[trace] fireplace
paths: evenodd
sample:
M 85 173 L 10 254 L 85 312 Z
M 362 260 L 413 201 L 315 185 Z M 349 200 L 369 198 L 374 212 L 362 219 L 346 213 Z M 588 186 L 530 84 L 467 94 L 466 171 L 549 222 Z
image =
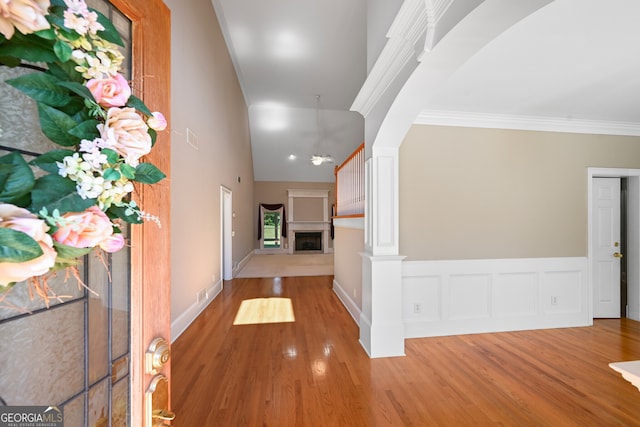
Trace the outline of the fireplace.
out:
M 323 233 L 320 231 L 295 231 L 295 252 L 308 251 L 323 251 L 322 236 Z

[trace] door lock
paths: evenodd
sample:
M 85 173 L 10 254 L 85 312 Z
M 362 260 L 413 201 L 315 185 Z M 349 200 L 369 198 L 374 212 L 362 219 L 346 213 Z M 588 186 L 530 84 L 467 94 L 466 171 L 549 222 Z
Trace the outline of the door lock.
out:
M 145 369 L 146 373 L 153 375 L 157 374 L 162 367 L 167 363 L 170 357 L 170 347 L 168 342 L 163 338 L 157 336 L 151 343 L 145 355 Z

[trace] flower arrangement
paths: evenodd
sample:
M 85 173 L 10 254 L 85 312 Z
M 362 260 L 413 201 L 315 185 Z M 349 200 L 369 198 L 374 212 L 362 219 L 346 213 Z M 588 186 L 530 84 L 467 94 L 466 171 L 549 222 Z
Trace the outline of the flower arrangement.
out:
M 122 221 L 137 224 L 149 219 L 159 223 L 158 218 L 143 212 L 130 197 L 134 183 L 155 184 L 166 176 L 152 164 L 141 160 L 155 145 L 157 133 L 168 126 L 162 113 L 149 110 L 142 100 L 133 95 L 128 82 L 119 72 L 123 57 L 118 49 L 123 43 L 112 23 L 98 11 L 88 8 L 84 0 L 0 0 L 0 65 L 31 68 L 36 71 L 5 81 L 10 85 L 36 101 L 41 131 L 60 148 L 49 151 L 28 162 L 17 151 L 0 157 L 0 292 L 20 281 L 28 280 L 38 288 L 38 294 L 46 299 L 48 291 L 41 289 L 48 273 L 75 265 L 78 258 L 98 248 L 107 252 L 115 252 L 123 248 L 125 242 L 121 232 Z M 41 169 L 37 179 L 33 168 Z

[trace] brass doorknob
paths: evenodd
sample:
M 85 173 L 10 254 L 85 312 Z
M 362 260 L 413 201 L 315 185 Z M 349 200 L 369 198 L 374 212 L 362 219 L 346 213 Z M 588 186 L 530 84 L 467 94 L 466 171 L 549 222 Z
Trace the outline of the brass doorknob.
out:
M 613 255 L 614 257 L 619 258 L 623 258 L 623 254 L 619 253 L 620 252 L 615 252 Z

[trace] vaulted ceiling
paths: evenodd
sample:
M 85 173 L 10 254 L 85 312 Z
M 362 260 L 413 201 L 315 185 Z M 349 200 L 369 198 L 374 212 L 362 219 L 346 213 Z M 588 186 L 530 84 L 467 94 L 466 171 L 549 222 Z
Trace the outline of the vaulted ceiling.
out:
M 255 180 L 261 181 L 300 181 L 333 182 L 333 167 L 346 158 L 363 140 L 363 117 L 349 109 L 366 76 L 366 17 L 365 0 L 212 0 L 232 57 L 249 110 Z M 336 162 L 312 166 L 311 155 L 324 154 L 333 156 Z
M 473 3 L 464 13 L 443 13 L 439 28 L 444 28 L 427 51 L 419 55 L 419 63 L 399 94 L 390 103 L 380 133 L 384 133 L 397 122 L 405 121 L 396 136 L 402 138 L 403 129 L 413 123 L 451 124 L 472 123 L 482 126 L 511 126 L 515 119 L 520 127 L 549 128 L 631 134 L 640 134 L 640 24 L 640 3 L 636 0 L 468 0 L 405 0 L 404 4 L 424 1 L 428 6 L 452 9 Z M 364 121 L 361 115 L 350 110 L 366 78 L 367 0 L 213 0 L 249 109 L 255 179 L 262 181 L 333 181 L 333 164 L 312 166 L 309 158 L 314 154 L 331 154 L 339 164 L 364 138 Z M 449 16 L 455 16 L 455 22 L 446 22 Z M 381 3 L 377 0 L 368 0 L 369 5 Z

